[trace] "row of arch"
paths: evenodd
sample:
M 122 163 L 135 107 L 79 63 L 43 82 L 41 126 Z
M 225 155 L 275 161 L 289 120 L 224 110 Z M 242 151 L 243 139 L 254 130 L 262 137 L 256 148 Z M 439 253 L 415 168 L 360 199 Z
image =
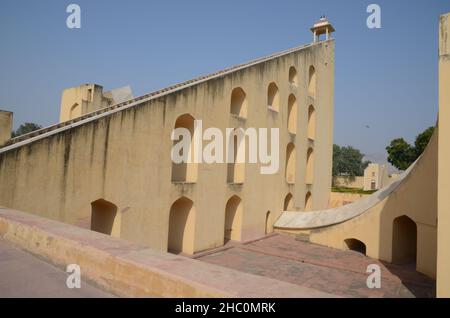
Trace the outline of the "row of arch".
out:
M 174 202 L 170 208 L 169 219 L 168 242 L 168 251 L 172 253 L 186 253 L 193 254 L 194 250 L 195 222 L 195 208 L 192 200 L 182 197 Z M 243 208 L 242 199 L 236 195 L 232 195 L 226 203 L 224 214 L 224 230 L 223 234 L 224 240 L 224 244 L 231 240 L 236 241 L 242 241 Z M 265 234 L 272 232 L 272 216 L 270 211 L 265 212 Z
M 288 100 L 288 115 L 287 126 L 289 133 L 293 134 L 297 134 L 297 113 L 298 109 L 296 97 L 292 94 L 290 94 Z M 316 119 L 315 108 L 312 104 L 308 107 L 307 120 L 307 138 L 314 141 L 315 137 Z
M 283 211 L 293 211 L 295 210 L 294 203 L 294 198 L 292 194 L 290 193 L 288 193 L 285 198 L 284 200 Z M 312 195 L 310 191 L 308 191 L 305 196 L 304 207 L 304 211 L 310 211 L 312 207 Z
M 314 66 L 310 65 L 308 72 L 308 92 L 309 96 L 314 98 L 316 97 L 316 93 L 317 81 L 316 72 Z M 297 71 L 295 67 L 291 66 L 289 70 L 289 82 L 291 85 L 298 86 L 299 83 L 298 78 Z
M 172 173 L 171 178 L 172 182 L 178 182 L 193 183 L 197 181 L 198 165 L 191 159 L 190 162 L 172 163 Z M 231 113 L 244 118 L 247 116 L 247 100 L 245 91 L 242 88 L 238 87 L 233 89 L 231 96 L 231 102 L 230 109 Z M 297 134 L 297 101 L 295 95 L 290 94 L 288 101 L 288 120 L 287 127 L 289 132 L 293 134 Z M 242 183 L 244 180 L 244 174 L 245 168 L 244 163 L 228 163 L 227 172 L 227 183 Z M 286 166 L 286 179 L 288 183 L 293 183 L 295 178 L 295 153 L 293 144 L 289 144 L 287 149 Z M 194 117 L 189 114 L 184 114 L 177 118 L 175 124 L 175 128 L 186 128 L 194 137 Z M 310 140 L 314 140 L 316 128 L 315 109 L 313 105 L 308 106 L 308 119 L 307 136 Z M 273 81 L 268 87 L 268 103 L 271 108 L 279 109 L 279 95 L 278 88 Z M 310 66 L 309 73 L 309 85 L 310 95 L 315 96 L 316 78 L 314 66 Z M 297 72 L 294 66 L 289 69 L 289 82 L 295 86 L 298 82 Z M 193 159 L 193 143 L 191 142 L 188 154 L 183 154 L 184 148 L 180 150 L 180 156 L 186 155 L 188 158 Z M 308 149 L 308 158 L 307 171 L 312 171 L 308 166 L 312 166 L 312 160 L 310 160 L 312 149 Z M 307 182 L 312 182 L 312 177 L 307 177 Z M 233 143 L 237 148 L 237 141 Z M 312 173 L 307 174 L 312 176 Z M 235 148 L 235 154 L 237 153 Z
M 169 219 L 168 242 L 168 251 L 174 253 L 179 253 L 181 252 L 193 254 L 194 250 L 195 222 L 195 209 L 193 201 L 185 197 L 182 197 L 174 202 L 170 208 Z M 231 240 L 238 241 L 242 241 L 242 229 L 244 213 L 242 199 L 236 195 L 232 195 L 226 203 L 224 214 L 224 244 Z M 265 213 L 265 234 L 270 234 L 273 230 L 273 223 L 271 210 Z M 284 199 L 284 210 L 292 210 L 294 207 L 293 196 L 289 192 Z M 311 192 L 307 192 L 305 206 L 310 205 Z
M 169 219 L 168 242 L 168 252 L 177 253 L 183 252 L 192 254 L 194 250 L 195 222 L 195 209 L 193 201 L 185 197 L 182 197 L 174 202 L 170 208 Z M 242 241 L 242 229 L 244 213 L 242 199 L 236 195 L 232 195 L 226 203 L 224 214 L 224 244 L 231 240 L 238 241 Z M 265 234 L 270 234 L 273 230 L 272 222 L 273 223 L 271 210 L 265 213 Z M 289 192 L 284 199 L 284 210 L 292 210 L 294 207 L 293 196 Z M 309 204 L 311 193 L 307 192 L 305 205 Z
M 193 161 L 193 151 L 194 153 L 192 138 L 188 156 L 192 160 L 189 162 L 184 162 L 178 163 L 172 162 L 172 174 L 171 178 L 172 182 L 178 182 L 193 183 L 197 181 L 198 168 L 198 164 Z M 244 180 L 245 168 L 245 164 L 237 161 L 238 149 L 241 145 L 238 140 L 237 134 L 232 136 L 233 140 L 234 150 L 233 149 L 234 156 L 233 163 L 227 163 L 227 183 L 242 183 Z M 188 130 L 193 137 L 194 135 L 194 117 L 189 114 L 184 114 L 177 118 L 175 125 L 175 128 L 184 128 Z M 184 150 L 183 148 L 179 150 L 182 157 Z M 245 140 L 241 140 L 240 142 L 245 142 Z M 175 144 L 178 141 L 174 141 Z
M 192 254 L 194 250 L 195 224 L 195 209 L 193 201 L 185 197 L 181 197 L 172 204 L 169 215 L 168 244 L 168 251 L 175 253 L 183 252 Z M 392 262 L 400 264 L 409 263 L 416 263 L 417 253 L 417 225 L 412 219 L 405 215 L 393 219 L 392 252 Z M 120 229 L 121 221 L 117 206 L 110 202 L 102 199 L 91 202 L 91 230 L 116 237 L 120 237 Z M 224 243 L 230 240 L 240 241 L 242 237 L 243 207 L 241 198 L 234 194 L 226 203 L 224 219 Z M 349 238 L 344 240 L 344 245 L 346 249 L 355 251 L 366 255 L 367 248 L 364 242 L 355 238 Z M 272 225 L 271 212 L 267 211 L 265 215 L 265 233 L 268 234 L 273 230 Z M 293 210 L 294 206 L 292 193 L 288 193 L 284 200 L 284 210 Z M 310 209 L 311 199 L 311 193 L 307 192 L 305 199 L 305 210 Z
M 393 221 L 392 246 L 392 263 L 401 264 L 407 264 L 416 263 L 417 255 L 417 225 L 412 219 L 405 215 L 397 217 Z M 348 250 L 352 250 L 360 253 L 366 255 L 367 248 L 364 242 L 355 238 L 349 238 L 344 240 L 344 247 Z
M 182 182 L 191 183 L 196 182 L 198 171 L 198 164 L 191 160 L 190 162 L 184 162 L 178 163 L 172 162 L 172 174 L 171 178 L 172 182 Z M 286 148 L 285 177 L 287 183 L 291 184 L 295 183 L 296 157 L 295 146 L 293 142 L 290 142 Z M 228 163 L 227 170 L 227 183 L 243 183 L 245 175 L 245 164 L 234 160 L 234 163 Z M 194 135 L 194 117 L 189 114 L 184 114 L 177 118 L 175 124 L 175 128 L 184 128 L 188 130 L 193 137 Z M 314 162 L 314 151 L 312 147 L 309 147 L 307 152 L 306 169 L 306 176 L 305 180 L 306 184 L 312 184 L 313 180 Z M 234 137 L 234 155 L 237 156 L 239 146 L 236 134 Z M 193 144 L 191 141 L 188 157 L 192 160 L 193 151 Z M 181 149 L 181 156 L 184 150 L 185 149 Z M 241 142 L 245 142 L 243 139 Z
M 245 118 L 247 117 L 247 100 L 245 91 L 241 87 L 237 87 L 232 90 L 230 112 L 238 117 Z M 290 94 L 288 100 L 288 114 L 287 125 L 288 131 L 292 134 L 297 134 L 297 113 L 298 111 L 297 100 L 294 94 Z M 307 121 L 308 124 L 307 137 L 313 141 L 315 137 L 315 107 L 311 104 L 308 108 Z M 278 111 L 279 107 L 278 89 L 275 83 L 270 83 L 268 91 L 269 91 L 268 104 L 271 109 Z
M 248 108 L 247 95 L 241 87 L 237 87 L 232 90 L 231 97 L 230 109 L 230 113 L 242 118 L 246 118 L 247 116 Z M 271 110 L 279 111 L 280 107 L 280 95 L 278 85 L 274 82 L 269 82 L 267 89 L 267 105 Z M 309 70 L 309 74 L 308 93 L 310 97 L 315 98 L 316 94 L 316 89 L 317 83 L 316 74 L 314 66 L 310 66 Z M 289 70 L 289 82 L 291 85 L 298 86 L 298 78 L 296 69 L 292 66 Z M 289 99 L 294 95 L 290 94 Z
M 315 97 L 316 89 L 316 72 L 314 66 L 310 65 L 308 72 L 308 92 L 310 96 Z M 298 76 L 296 68 L 292 65 L 289 69 L 289 83 L 298 86 L 299 82 L 298 80 Z
M 168 251 L 175 253 L 183 252 L 192 254 L 194 251 L 195 227 L 195 220 L 196 214 L 193 201 L 183 196 L 174 202 L 170 208 L 169 217 L 168 240 Z M 91 223 L 90 230 L 120 238 L 121 217 L 116 205 L 103 199 L 99 199 L 91 203 Z M 242 199 L 238 195 L 233 195 L 226 203 L 224 215 L 224 244 L 230 240 L 241 241 L 242 237 L 243 211 Z M 265 235 L 273 231 L 272 224 L 273 223 L 271 211 L 267 211 L 265 215 Z M 284 210 L 293 210 L 294 206 L 292 193 L 288 193 L 284 200 Z M 308 203 L 309 191 L 306 198 L 306 206 Z
M 296 157 L 295 146 L 293 142 L 291 142 L 287 145 L 286 152 L 285 177 L 288 184 L 295 184 L 296 166 Z M 305 183 L 309 185 L 313 183 L 314 175 L 314 149 L 310 146 L 307 151 Z
M 272 81 L 268 86 L 268 96 L 267 94 L 268 106 L 269 106 L 276 110 L 279 110 L 279 91 L 277 85 Z M 317 81 L 316 74 L 314 66 L 310 66 L 309 70 L 308 83 L 308 92 L 309 96 L 314 98 L 316 97 L 316 93 Z M 291 85 L 298 86 L 298 77 L 297 73 L 296 68 L 292 66 L 289 70 L 289 82 Z

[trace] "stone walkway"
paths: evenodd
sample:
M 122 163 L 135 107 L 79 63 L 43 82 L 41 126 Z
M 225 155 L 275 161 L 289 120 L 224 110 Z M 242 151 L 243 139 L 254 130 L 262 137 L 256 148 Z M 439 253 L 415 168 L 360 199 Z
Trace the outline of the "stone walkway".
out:
M 349 297 L 435 297 L 435 281 L 415 271 L 413 266 L 402 266 L 383 263 L 353 251 L 341 251 L 298 240 L 294 237 L 280 234 L 276 234 L 260 240 L 245 244 L 237 244 L 231 241 L 228 249 L 220 249 L 200 255 L 196 258 L 202 261 L 235 269 L 241 271 L 285 281 L 340 296 Z M 378 264 L 381 269 L 381 289 L 369 289 L 366 284 L 367 276 L 366 269 L 369 264 Z
M 244 244 L 230 242 L 224 247 L 194 256 L 199 260 L 253 274 L 288 282 L 338 296 L 349 297 L 435 297 L 435 281 L 415 271 L 413 266 L 402 266 L 383 263 L 352 251 L 342 251 L 321 246 L 302 241 L 290 236 L 278 234 L 274 234 L 263 239 Z M 61 269 L 49 264 L 30 254 L 15 247 L 7 242 L 0 240 L 0 297 L 114 297 L 114 296 L 82 280 L 81 289 L 69 289 L 66 285 L 67 273 Z M 369 289 L 366 285 L 367 275 L 366 270 L 369 264 L 378 264 L 382 270 L 381 289 Z
M 10 243 L 0 240 L 0 298 L 21 297 L 32 297 L 47 298 L 52 297 L 68 298 L 91 297 L 114 297 L 114 296 L 81 280 L 81 289 L 69 289 L 66 285 L 66 280 L 69 275 L 65 271 L 47 263 L 32 255 L 11 245 Z

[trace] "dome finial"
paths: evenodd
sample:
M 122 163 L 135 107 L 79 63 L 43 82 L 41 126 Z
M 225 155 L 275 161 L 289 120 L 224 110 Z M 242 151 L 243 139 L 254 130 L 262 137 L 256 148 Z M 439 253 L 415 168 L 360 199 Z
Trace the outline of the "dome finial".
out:
M 322 15 L 319 20 L 315 23 L 311 29 L 314 35 L 314 39 L 313 41 L 314 43 L 319 41 L 319 39 L 320 35 L 325 34 L 326 34 L 326 40 L 330 39 L 330 34 L 335 31 L 335 30 L 331 24 L 328 20 L 325 15 Z

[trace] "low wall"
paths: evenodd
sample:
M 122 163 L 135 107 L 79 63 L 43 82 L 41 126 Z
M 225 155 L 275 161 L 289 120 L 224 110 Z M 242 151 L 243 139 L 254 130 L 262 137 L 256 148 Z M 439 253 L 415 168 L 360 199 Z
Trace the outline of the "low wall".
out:
M 437 243 L 437 169 L 439 128 L 437 125 L 435 131 L 422 155 L 393 183 L 369 196 L 338 208 L 307 212 L 284 211 L 280 218 L 275 222 L 274 227 L 277 231 L 287 230 L 291 231 L 310 230 L 309 240 L 313 243 L 344 250 L 348 248 L 344 240 L 355 239 L 365 244 L 367 256 L 384 261 L 391 262 L 400 254 L 402 249 L 395 243 L 399 241 L 395 236 L 400 235 L 410 244 L 416 246 L 416 270 L 434 279 L 436 275 Z M 400 217 L 405 217 L 415 224 L 414 234 L 403 235 L 400 229 L 395 224 Z
M 0 207 L 0 239 L 5 240 L 58 266 L 65 266 L 69 264 L 78 264 L 81 269 L 82 279 L 88 279 L 108 291 L 120 296 L 129 297 L 263 297 L 330 297 L 331 295 L 307 288 L 259 276 L 244 273 L 184 257 L 152 250 L 145 246 L 118 239 L 88 230 L 18 211 Z
M 338 176 L 340 177 L 335 177 L 333 180 L 333 185 L 337 187 L 355 188 L 359 189 L 363 189 L 364 187 L 364 177 L 362 176 L 350 177 Z
M 331 192 L 329 201 L 328 208 L 335 208 L 343 206 L 352 203 L 361 199 L 369 195 L 353 193 L 349 193 Z

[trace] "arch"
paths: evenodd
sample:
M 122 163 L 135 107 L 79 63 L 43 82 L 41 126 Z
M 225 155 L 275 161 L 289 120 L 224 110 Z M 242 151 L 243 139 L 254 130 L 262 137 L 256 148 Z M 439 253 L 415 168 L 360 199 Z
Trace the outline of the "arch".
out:
M 296 68 L 292 66 L 292 67 L 289 68 L 289 83 L 296 86 L 298 85 L 298 78 Z
M 284 206 L 283 211 L 289 211 L 294 210 L 294 202 L 293 197 L 291 193 L 288 193 L 285 198 L 284 201 Z
M 314 152 L 313 148 L 310 147 L 307 152 L 306 171 L 306 184 L 313 184 L 314 174 Z
M 242 118 L 246 118 L 247 116 L 247 100 L 245 91 L 240 87 L 237 87 L 232 90 L 231 97 L 230 113 L 234 115 L 238 116 Z
M 316 120 L 315 109 L 313 105 L 310 105 L 308 109 L 308 122 L 307 137 L 312 140 L 316 139 L 315 138 L 316 124 Z
M 291 94 L 288 99 L 288 131 L 292 134 L 296 134 L 297 130 L 297 102 L 295 96 Z
M 399 264 L 412 263 L 416 264 L 417 246 L 417 225 L 412 219 L 405 215 L 403 215 L 394 219 L 393 224 L 392 249 L 392 262 Z
M 233 195 L 227 202 L 225 210 L 224 235 L 224 243 L 225 243 L 231 240 L 237 241 L 241 241 L 242 221 L 243 214 L 241 198 L 235 195 Z
M 353 238 L 348 238 L 350 239 L 345 239 L 344 242 L 346 249 L 349 250 L 355 251 L 364 255 L 366 255 L 366 245 L 361 241 L 357 239 Z
M 86 99 L 88 102 L 92 102 L 92 88 L 88 88 L 90 89 L 87 89 L 86 94 Z
M 184 128 L 188 130 L 190 137 L 187 141 L 184 141 L 182 136 L 179 140 L 174 140 L 173 145 L 186 142 L 188 146 L 185 147 L 189 149 L 188 154 L 184 154 L 184 148 L 180 150 L 180 154 L 185 156 L 191 162 L 185 162 L 186 160 L 180 163 L 176 163 L 172 160 L 172 173 L 171 178 L 172 182 L 181 182 L 192 183 L 196 182 L 197 178 L 197 163 L 193 162 L 194 147 L 194 143 L 192 141 L 194 137 L 194 122 L 195 120 L 193 116 L 189 114 L 185 114 L 178 117 L 175 123 L 174 128 Z
M 268 107 L 272 109 L 273 110 L 278 111 L 280 102 L 279 90 L 277 86 L 274 82 L 271 82 L 268 87 Z
M 305 196 L 305 206 L 304 210 L 307 211 L 311 211 L 312 209 L 312 195 L 310 191 L 308 191 Z
M 373 178 L 371 181 L 371 185 L 370 186 L 371 190 L 376 190 L 376 182 Z
M 295 145 L 291 142 L 287 145 L 286 152 L 286 157 L 285 172 L 285 176 L 287 183 L 292 184 L 296 183 L 295 182 L 295 170 L 296 162 Z
M 316 72 L 314 66 L 311 65 L 309 68 L 309 74 L 308 89 L 308 95 L 314 98 L 316 97 L 316 89 L 317 83 Z
M 116 237 L 120 237 L 120 229 L 121 223 L 120 217 L 117 212 L 118 208 L 116 205 L 111 202 L 107 201 L 103 199 L 99 199 L 92 202 L 91 205 L 91 230 Z
M 75 103 L 70 109 L 69 115 L 69 119 L 73 119 L 81 116 L 81 108 L 79 104 L 77 103 Z
M 238 160 L 239 151 L 245 151 L 245 135 L 241 138 L 238 137 L 239 132 L 235 129 L 233 134 L 230 134 L 229 141 L 230 146 L 232 142 L 233 150 L 233 162 L 227 162 L 227 182 L 231 184 L 242 184 L 245 179 L 245 157 L 244 160 Z
M 269 211 L 266 212 L 265 221 L 265 233 L 266 235 L 273 232 L 273 227 L 271 223 L 272 223 L 271 218 L 271 212 Z
M 185 197 L 181 197 L 173 203 L 170 209 L 169 217 L 168 240 L 168 252 L 173 253 L 179 253 L 181 252 L 189 254 L 194 254 L 195 219 L 195 210 L 193 201 Z

